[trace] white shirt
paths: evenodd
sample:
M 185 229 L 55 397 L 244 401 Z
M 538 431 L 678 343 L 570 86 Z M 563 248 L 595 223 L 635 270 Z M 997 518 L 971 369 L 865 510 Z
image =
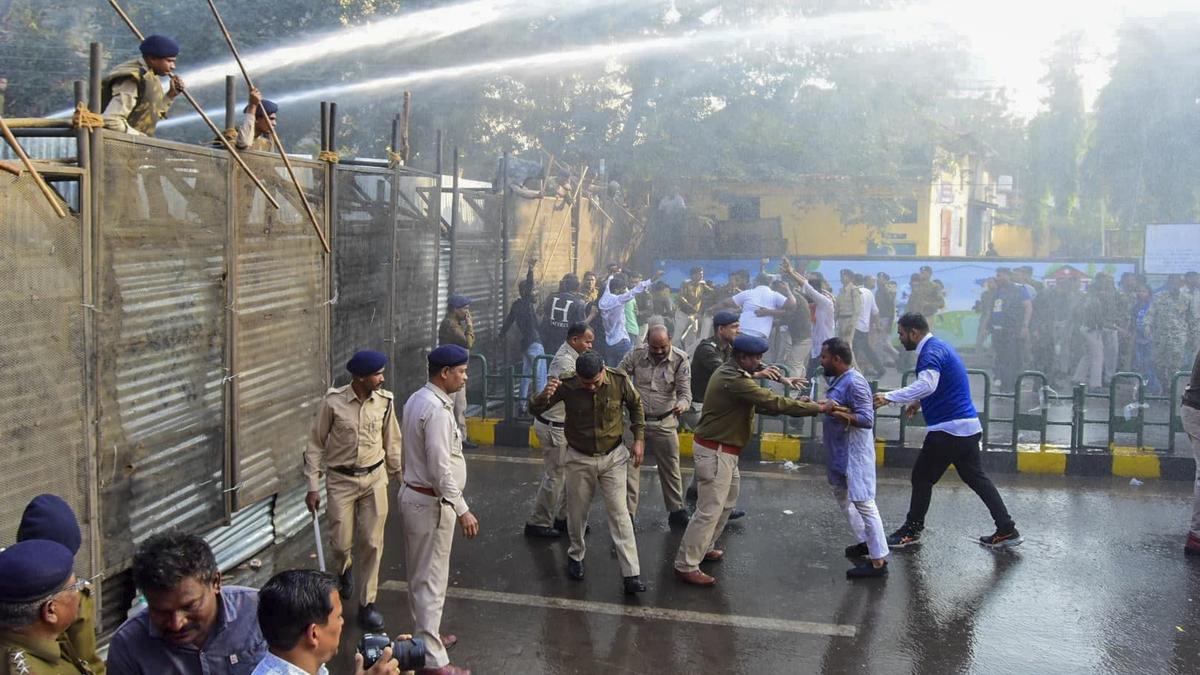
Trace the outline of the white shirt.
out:
M 835 335 L 835 308 L 834 301 L 822 293 L 818 292 L 811 284 L 805 283 L 800 290 L 805 299 L 814 304 L 814 318 L 812 328 L 813 345 L 811 354 L 811 358 L 819 358 L 822 345 L 827 340 Z
M 644 280 L 619 295 L 611 292 L 606 285 L 605 294 L 598 300 L 598 305 L 605 330 L 605 340 L 608 346 L 616 345 L 623 340 L 631 339 L 625 327 L 625 304 L 631 301 L 635 295 L 642 293 L 651 286 L 652 280 Z
M 871 290 L 865 287 L 858 287 L 863 300 L 861 310 L 856 322 L 856 330 L 860 332 L 869 332 L 870 326 L 871 318 L 879 313 L 874 294 Z
M 428 382 L 410 397 L 404 406 L 401 428 L 403 442 L 403 477 L 406 484 L 430 489 L 453 507 L 458 517 L 470 510 L 462 494 L 467 478 L 465 458 L 462 448 L 462 437 L 455 418 L 453 402 L 447 394 L 434 384 Z
M 268 652 L 263 660 L 259 662 L 253 671 L 251 675 L 309 675 L 308 671 L 303 670 L 273 654 Z M 328 671 L 323 664 L 318 671 L 318 675 L 328 675 Z
M 741 308 L 742 312 L 739 320 L 741 333 L 748 334 L 764 338 L 769 338 L 773 325 L 773 316 L 757 316 L 756 311 L 760 308 L 775 310 L 783 308 L 788 300 L 785 296 L 773 290 L 769 286 L 761 285 L 751 289 L 743 291 L 733 296 L 732 300 Z
M 932 368 L 918 372 L 917 380 L 913 383 L 900 389 L 885 393 L 884 398 L 893 403 L 903 405 L 926 398 L 936 390 L 940 379 L 940 373 Z M 978 417 L 951 420 L 927 427 L 927 432 L 941 431 L 954 436 L 963 437 L 971 436 L 982 432 L 982 427 Z M 916 351 L 917 358 L 931 337 L 932 333 L 928 333 L 918 344 Z

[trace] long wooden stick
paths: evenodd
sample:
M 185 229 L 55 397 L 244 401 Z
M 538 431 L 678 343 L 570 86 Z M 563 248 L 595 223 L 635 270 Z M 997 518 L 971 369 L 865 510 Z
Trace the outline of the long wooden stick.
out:
M 225 137 L 223 133 L 208 116 L 200 105 L 187 91 L 179 91 L 207 125 L 217 138 L 255 185 L 264 195 L 270 204 L 277 209 L 281 207 L 265 186 L 253 172 Z M 128 27 L 141 42 L 145 37 L 128 16 L 120 7 L 115 0 L 109 0 L 109 3 Z
M 18 176 L 22 173 L 21 167 L 14 166 L 5 161 L 0 161 L 0 170 L 2 170 L 12 174 Z
M 279 155 L 291 180 L 295 186 L 305 210 L 326 254 L 331 252 L 328 242 L 318 222 L 314 211 L 296 175 L 276 130 L 272 123 L 272 134 L 273 144 Z M 213 0 L 208 0 L 208 4 L 239 68 L 249 89 L 253 89 L 254 85 L 235 46 L 232 38 Z M 260 99 L 258 110 L 264 118 L 269 120 L 269 116 Z
M 56 195 L 49 187 L 11 131 L 6 121 L 0 116 L 0 131 L 13 150 L 18 156 L 24 166 L 32 175 L 35 182 L 60 219 L 64 218 L 66 213 L 60 204 Z
M 590 167 L 585 166 L 582 173 L 576 190 L 570 206 L 565 212 L 563 223 L 559 226 L 558 231 L 550 249 L 551 256 L 556 249 L 566 224 L 570 222 L 570 217 L 571 211 L 578 203 L 578 198 L 581 193 Z M 542 275 L 539 280 L 539 286 L 543 283 L 547 267 L 543 267 Z

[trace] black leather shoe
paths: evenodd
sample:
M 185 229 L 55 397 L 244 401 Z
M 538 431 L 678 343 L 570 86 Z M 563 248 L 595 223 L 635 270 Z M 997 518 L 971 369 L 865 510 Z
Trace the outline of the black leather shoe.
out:
M 735 520 L 740 519 L 746 516 L 746 511 L 739 509 L 733 509 L 729 517 L 729 520 Z
M 524 527 L 524 535 L 528 537 L 553 538 L 558 538 L 562 536 L 562 531 L 553 527 L 539 526 L 526 523 Z
M 375 608 L 374 603 L 369 603 L 360 607 L 358 617 L 360 626 L 364 631 L 373 632 L 382 632 L 385 626 L 383 617 Z
M 576 580 L 584 580 L 584 566 L 582 561 L 578 561 L 569 558 L 567 565 L 567 573 L 570 578 Z
M 640 580 L 640 576 L 636 576 L 624 577 L 623 582 L 623 589 L 625 594 L 633 594 L 647 591 L 646 590 L 646 585 Z
M 353 592 L 353 574 L 352 567 L 347 567 L 340 577 L 339 582 L 338 591 L 340 596 L 344 601 L 350 598 Z
M 566 535 L 569 531 L 567 521 L 565 520 L 555 520 L 553 528 Z M 590 533 L 590 524 L 585 525 L 585 536 Z
M 689 514 L 685 508 L 669 513 L 668 522 L 670 526 L 682 527 L 684 528 L 688 525 L 689 519 Z

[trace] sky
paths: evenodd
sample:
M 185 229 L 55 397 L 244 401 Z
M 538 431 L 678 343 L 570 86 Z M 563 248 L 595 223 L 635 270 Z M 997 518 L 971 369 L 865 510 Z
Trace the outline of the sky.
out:
M 987 84 L 1006 87 L 1018 115 L 1030 117 L 1038 111 L 1044 89 L 1038 82 L 1045 72 L 1044 60 L 1060 37 L 1075 30 L 1083 34 L 1082 49 L 1085 65 L 1081 73 L 1088 108 L 1107 81 L 1111 57 L 1117 47 L 1117 30 L 1125 19 L 1156 17 L 1178 12 L 1200 12 L 1200 3 L 1196 0 L 1043 0 L 959 0 L 955 2 L 934 1 L 917 3 L 915 9 L 929 18 L 931 35 L 937 35 L 943 30 L 962 37 L 972 53 L 979 59 L 978 72 Z

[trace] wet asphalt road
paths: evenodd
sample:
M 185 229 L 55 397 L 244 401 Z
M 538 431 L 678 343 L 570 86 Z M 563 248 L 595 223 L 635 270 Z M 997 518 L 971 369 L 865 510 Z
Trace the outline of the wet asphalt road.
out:
M 922 546 L 893 552 L 887 580 L 847 582 L 842 548 L 851 542 L 846 524 L 831 498 L 820 466 L 785 473 L 775 463 L 743 467 L 741 504 L 751 515 L 731 525 L 724 538 L 725 560 L 704 565 L 720 582 L 709 590 L 677 583 L 670 566 L 681 534 L 668 528 L 657 481 L 645 477 L 637 533 L 642 572 L 650 591 L 630 600 L 619 592 L 620 576 L 597 499 L 583 583 L 565 577 L 566 541 L 529 540 L 521 535 L 540 467 L 531 450 L 487 449 L 470 456 L 467 497 L 483 528 L 477 540 L 455 539 L 443 631 L 460 636 L 450 658 L 477 673 L 1184 673 L 1200 671 L 1200 562 L 1181 553 L 1190 507 L 1190 485 L 1152 482 L 1134 488 L 1124 479 L 1004 475 L 995 477 L 1026 542 L 1012 552 L 991 552 L 971 540 L 992 530 L 985 507 L 951 472 L 936 489 Z M 379 604 L 392 632 L 410 626 L 399 516 L 393 500 Z M 907 472 L 882 471 L 878 499 L 888 530 L 901 523 L 908 501 Z M 264 559 L 274 569 L 312 565 L 311 542 L 302 534 Z M 350 654 L 360 634 L 348 619 L 342 652 L 330 666 L 334 674 L 352 672 Z

